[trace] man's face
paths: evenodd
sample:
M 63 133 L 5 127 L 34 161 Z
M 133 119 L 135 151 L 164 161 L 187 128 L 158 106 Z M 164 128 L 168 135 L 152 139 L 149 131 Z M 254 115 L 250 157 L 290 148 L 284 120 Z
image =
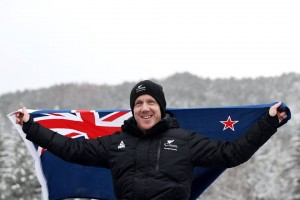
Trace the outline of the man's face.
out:
M 133 109 L 134 113 L 134 117 L 136 121 L 139 128 L 144 132 L 145 132 L 151 128 L 157 123 L 161 120 L 161 114 L 160 107 L 156 100 L 151 96 L 147 94 L 146 94 L 139 96 L 135 101 Z

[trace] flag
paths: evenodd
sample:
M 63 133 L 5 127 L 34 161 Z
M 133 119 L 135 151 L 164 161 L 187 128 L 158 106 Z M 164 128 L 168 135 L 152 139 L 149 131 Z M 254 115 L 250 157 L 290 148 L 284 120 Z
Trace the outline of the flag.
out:
M 106 200 L 115 199 L 114 194 L 111 173 L 109 169 L 79 165 L 67 162 L 54 155 L 45 149 L 34 144 L 26 139 L 26 136 L 19 125 L 15 124 L 14 112 L 7 115 L 23 139 L 27 147 L 35 161 L 35 168 L 37 176 L 42 188 L 42 195 L 43 199 L 54 200 L 68 198 L 90 198 Z M 230 141 L 241 136 L 256 122 L 265 114 L 274 103 L 269 104 L 251 105 L 223 107 L 171 109 L 166 109 L 174 114 L 181 128 L 193 130 L 208 137 L 224 141 Z M 74 139 L 95 138 L 111 134 L 119 130 L 124 121 L 133 115 L 130 110 L 29 110 L 30 114 L 36 122 L 61 134 Z M 197 167 L 194 170 L 194 177 L 192 185 L 192 190 L 190 199 L 197 199 L 205 189 L 211 185 L 225 169 L 216 169 Z M 280 126 L 286 123 L 291 117 L 291 113 L 288 107 L 283 103 L 280 108 L 287 112 L 288 118 L 281 122 Z

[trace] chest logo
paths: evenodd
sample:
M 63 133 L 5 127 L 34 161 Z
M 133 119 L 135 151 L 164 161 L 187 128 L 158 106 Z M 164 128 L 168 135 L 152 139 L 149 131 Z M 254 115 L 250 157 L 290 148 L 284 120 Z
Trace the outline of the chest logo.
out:
M 178 146 L 172 143 L 176 140 L 167 140 L 166 144 L 165 142 L 164 145 L 164 149 L 169 150 L 177 151 L 178 150 Z
M 124 144 L 123 139 L 118 146 L 118 149 L 124 149 L 125 147 L 125 142 Z

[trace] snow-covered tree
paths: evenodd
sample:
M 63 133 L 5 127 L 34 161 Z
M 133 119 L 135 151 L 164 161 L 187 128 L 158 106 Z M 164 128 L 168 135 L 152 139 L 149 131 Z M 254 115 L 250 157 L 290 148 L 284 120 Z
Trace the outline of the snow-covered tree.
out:
M 279 158 L 279 160 L 282 160 L 281 171 L 277 178 L 280 185 L 278 189 L 280 198 L 282 199 L 291 200 L 296 200 L 300 199 L 300 137 L 299 133 L 300 129 L 298 129 L 296 133 L 291 139 L 288 145 L 284 151 L 282 157 Z
M 20 136 L 13 129 L 9 132 L 3 130 L 0 125 L 0 190 L 0 199 L 16 199 L 25 200 L 40 199 L 40 187 L 37 181 L 36 176 L 34 170 L 34 163 L 32 158 L 29 154 Z M 2 115 L 0 118 L 4 119 Z

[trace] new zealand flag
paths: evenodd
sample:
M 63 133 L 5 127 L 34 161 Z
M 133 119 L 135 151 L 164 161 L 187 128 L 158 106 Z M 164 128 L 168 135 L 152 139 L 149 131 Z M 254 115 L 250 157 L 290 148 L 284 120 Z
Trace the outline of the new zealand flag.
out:
M 54 200 L 68 198 L 76 198 L 111 199 L 115 199 L 114 194 L 110 169 L 106 169 L 80 165 L 67 162 L 59 158 L 48 151 L 38 146 L 27 140 L 20 126 L 15 124 L 14 113 L 8 114 L 8 116 L 24 140 L 28 149 L 35 160 L 35 165 L 38 179 L 42 187 L 42 195 L 44 199 Z M 168 109 L 176 118 L 181 128 L 193 130 L 208 137 L 225 141 L 230 141 L 241 136 L 256 122 L 265 114 L 274 103 L 268 104 L 241 106 L 221 107 L 203 108 L 181 109 Z M 30 113 L 34 118 L 35 121 L 61 134 L 74 139 L 93 138 L 111 134 L 119 130 L 124 121 L 132 115 L 130 110 L 98 110 L 94 111 L 72 110 L 31 110 Z M 194 178 L 192 186 L 192 193 L 190 199 L 197 199 L 201 193 L 226 169 L 215 169 L 196 167 L 194 170 Z M 283 103 L 280 108 L 285 110 L 289 117 L 283 121 L 281 125 L 285 124 L 291 117 L 290 109 Z

